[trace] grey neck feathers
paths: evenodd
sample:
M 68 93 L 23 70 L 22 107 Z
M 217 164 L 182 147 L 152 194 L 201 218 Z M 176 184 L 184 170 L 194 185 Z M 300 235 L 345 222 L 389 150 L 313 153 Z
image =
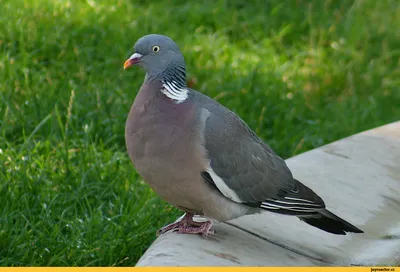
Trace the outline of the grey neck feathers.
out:
M 173 67 L 170 67 L 162 72 L 161 77 L 162 77 L 162 81 L 165 83 L 170 82 L 168 83 L 174 82 L 177 88 L 186 88 L 186 74 L 185 67 L 183 66 L 173 65 L 175 66 L 170 65 Z
M 170 65 L 167 69 L 162 72 L 158 74 L 153 76 L 149 75 L 146 75 L 147 80 L 155 79 L 160 80 L 163 84 L 164 89 L 161 89 L 161 92 L 171 99 L 178 103 L 182 103 L 188 96 L 188 90 L 186 84 L 186 74 L 185 67 L 181 65 Z

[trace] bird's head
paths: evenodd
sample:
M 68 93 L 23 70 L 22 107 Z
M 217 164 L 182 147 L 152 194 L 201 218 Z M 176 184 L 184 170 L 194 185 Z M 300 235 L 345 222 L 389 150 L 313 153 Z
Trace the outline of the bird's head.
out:
M 164 74 L 170 69 L 168 68 L 181 67 L 185 71 L 185 64 L 183 56 L 176 43 L 170 38 L 166 36 L 157 34 L 149 34 L 139 39 L 134 46 L 134 53 L 124 64 L 124 70 L 135 65 L 142 67 L 150 77 Z

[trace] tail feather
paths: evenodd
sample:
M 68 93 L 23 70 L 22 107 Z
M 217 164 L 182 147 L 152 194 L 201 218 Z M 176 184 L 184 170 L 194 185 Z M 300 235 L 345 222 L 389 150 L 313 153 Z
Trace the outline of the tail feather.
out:
M 353 225 L 325 209 L 320 211 L 316 214 L 304 216 L 298 216 L 302 221 L 327 232 L 340 235 L 344 235 L 348 232 L 359 233 L 365 233 Z
M 296 216 L 306 223 L 327 232 L 340 235 L 345 235 L 347 232 L 362 233 L 364 232 L 341 218 L 330 212 L 326 209 L 324 201 L 312 190 L 297 180 L 294 180 L 294 188 L 289 191 L 284 191 L 272 198 L 269 198 L 259 203 L 243 203 L 253 207 L 258 205 L 261 209 L 276 213 Z

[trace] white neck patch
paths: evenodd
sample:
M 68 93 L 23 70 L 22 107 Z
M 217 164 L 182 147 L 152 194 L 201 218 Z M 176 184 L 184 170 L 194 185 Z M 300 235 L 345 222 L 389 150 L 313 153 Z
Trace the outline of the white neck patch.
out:
M 177 87 L 177 85 L 175 81 L 171 81 L 173 82 L 164 82 L 163 85 L 164 88 L 160 91 L 169 98 L 176 101 L 176 103 L 181 103 L 185 101 L 188 97 L 188 89 L 186 88 L 181 88 Z

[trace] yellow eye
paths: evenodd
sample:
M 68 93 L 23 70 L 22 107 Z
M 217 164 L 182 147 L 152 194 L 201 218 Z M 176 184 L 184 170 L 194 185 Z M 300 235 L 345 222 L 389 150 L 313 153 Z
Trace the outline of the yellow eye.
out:
M 152 49 L 153 51 L 154 52 L 158 52 L 160 49 L 160 47 L 156 45 L 155 46 L 154 45 Z

